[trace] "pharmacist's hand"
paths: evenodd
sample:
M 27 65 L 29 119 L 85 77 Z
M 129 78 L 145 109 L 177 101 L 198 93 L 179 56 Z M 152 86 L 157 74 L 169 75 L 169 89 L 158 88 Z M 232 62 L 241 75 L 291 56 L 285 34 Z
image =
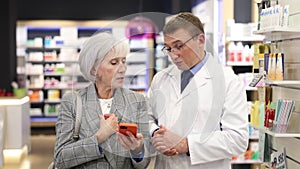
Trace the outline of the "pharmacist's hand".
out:
M 100 127 L 96 133 L 95 136 L 96 134 L 97 139 L 99 144 L 104 142 L 110 136 L 118 131 L 118 118 L 113 114 L 111 114 L 106 120 L 103 115 L 100 115 Z
M 140 153 L 143 149 L 144 142 L 143 139 L 143 135 L 141 133 L 137 133 L 136 137 L 130 132 L 127 131 L 127 136 L 118 132 L 117 135 L 117 139 L 118 141 L 125 149 L 133 151 L 135 153 Z
M 159 130 L 157 130 L 151 140 L 152 143 L 155 149 L 161 153 L 162 153 L 165 155 L 170 156 L 177 155 L 178 153 L 178 152 L 174 147 L 180 142 L 181 138 L 181 137 L 174 133 L 168 130 L 162 125 L 161 125 Z

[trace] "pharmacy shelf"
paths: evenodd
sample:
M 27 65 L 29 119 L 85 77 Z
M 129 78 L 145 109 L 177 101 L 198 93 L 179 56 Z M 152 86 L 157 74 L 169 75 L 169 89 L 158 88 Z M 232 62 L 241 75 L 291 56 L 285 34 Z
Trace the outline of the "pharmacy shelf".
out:
M 257 87 L 252 87 L 248 86 L 244 89 L 247 91 L 257 91 Z
M 56 123 L 57 119 L 57 117 L 32 117 L 30 118 L 31 120 L 31 127 L 54 127 Z
M 253 62 L 236 62 L 228 61 L 227 64 L 227 66 L 252 66 L 253 64 Z
M 50 100 L 52 99 L 46 99 L 45 98 L 44 103 L 52 103 L 53 105 L 53 103 L 57 104 L 61 102 L 61 99 L 57 99 L 53 100 L 54 99 Z
M 265 37 L 264 41 L 270 41 L 289 40 L 297 38 L 300 38 L 300 28 L 289 28 L 279 27 L 281 28 L 268 29 L 255 31 L 252 33 L 259 35 L 265 35 Z
M 259 42 L 264 40 L 264 36 L 262 35 L 254 35 L 252 36 L 235 37 L 227 37 L 226 40 L 229 41 L 234 41 L 249 42 Z
M 267 81 L 266 80 L 265 85 L 274 86 L 284 87 L 287 88 L 296 89 L 300 90 L 300 81 L 298 80 L 284 80 L 282 81 Z
M 252 140 L 259 140 L 259 136 L 249 136 L 249 139 Z
M 231 164 L 259 164 L 264 162 L 257 160 L 256 160 L 233 160 L 232 159 Z
M 82 76 L 82 74 L 74 73 L 45 73 L 43 74 L 46 78 L 46 76 Z
M 279 137 L 283 138 L 290 137 L 300 137 L 300 133 L 276 133 L 271 131 L 271 130 L 264 128 L 263 128 L 257 126 L 253 126 L 252 124 L 253 128 L 254 128 L 262 132 L 272 136 L 275 137 Z
M 298 80 L 283 80 L 281 81 L 266 81 L 265 83 L 269 85 L 300 85 L 300 81 Z
M 78 61 L 76 60 L 44 60 L 43 63 L 78 63 Z
M 62 86 L 59 85 L 55 86 L 45 86 L 44 88 L 45 90 L 60 89 L 60 90 L 67 89 L 79 89 L 87 87 L 90 83 L 91 82 L 79 82 L 81 83 L 77 83 L 73 85 L 65 86 L 64 85 Z

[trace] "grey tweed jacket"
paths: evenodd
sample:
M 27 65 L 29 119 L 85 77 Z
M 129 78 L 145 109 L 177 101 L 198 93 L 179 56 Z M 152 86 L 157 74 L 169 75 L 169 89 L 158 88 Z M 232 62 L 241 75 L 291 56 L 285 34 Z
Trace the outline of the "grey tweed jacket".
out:
M 72 135 L 74 131 L 75 121 L 76 106 L 73 105 L 76 103 L 76 95 L 73 93 L 67 93 L 63 95 L 56 125 L 56 140 L 54 152 L 54 156 L 55 166 L 59 169 L 68 168 L 111 169 L 121 169 L 142 168 L 146 168 L 150 161 L 147 150 L 150 143 L 149 139 L 149 125 L 147 113 L 148 109 L 148 105 L 145 98 L 142 94 L 137 93 L 124 88 L 116 89 L 114 93 L 114 97 L 110 113 L 114 113 L 118 118 L 120 122 L 134 123 L 138 124 L 138 132 L 143 134 L 145 144 L 144 145 L 145 152 L 143 160 L 137 163 L 132 157 L 130 152 L 122 147 L 116 140 L 116 134 L 114 134 L 108 138 L 105 142 L 100 145 L 99 146 L 95 134 L 100 126 L 99 116 L 102 112 L 94 84 L 92 84 L 85 88 L 78 91 L 82 99 L 82 120 L 79 132 L 79 140 L 75 141 Z

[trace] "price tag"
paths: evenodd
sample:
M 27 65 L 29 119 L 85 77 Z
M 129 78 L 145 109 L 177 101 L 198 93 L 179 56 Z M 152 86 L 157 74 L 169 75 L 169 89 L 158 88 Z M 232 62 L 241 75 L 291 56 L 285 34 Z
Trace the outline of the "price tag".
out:
M 256 86 L 263 77 L 263 75 L 259 74 L 255 75 L 254 77 L 249 85 L 251 87 L 256 87 Z
M 287 167 L 286 152 L 285 147 L 281 149 L 276 152 L 272 153 L 271 156 L 271 168 L 274 169 L 287 169 Z

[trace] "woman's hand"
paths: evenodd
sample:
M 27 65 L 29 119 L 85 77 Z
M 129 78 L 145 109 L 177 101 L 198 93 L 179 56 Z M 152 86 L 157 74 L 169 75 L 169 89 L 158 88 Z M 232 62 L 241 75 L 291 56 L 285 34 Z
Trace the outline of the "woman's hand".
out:
M 118 131 L 118 119 L 114 114 L 110 114 L 110 115 L 106 120 L 105 117 L 102 115 L 100 115 L 100 127 L 95 135 L 96 135 L 97 139 L 99 144 L 104 142 L 110 136 Z
M 126 149 L 132 151 L 137 154 L 143 151 L 143 144 L 144 146 L 143 135 L 141 133 L 137 133 L 136 137 L 130 132 L 127 131 L 127 136 L 118 132 L 117 135 L 117 139 L 120 144 Z

